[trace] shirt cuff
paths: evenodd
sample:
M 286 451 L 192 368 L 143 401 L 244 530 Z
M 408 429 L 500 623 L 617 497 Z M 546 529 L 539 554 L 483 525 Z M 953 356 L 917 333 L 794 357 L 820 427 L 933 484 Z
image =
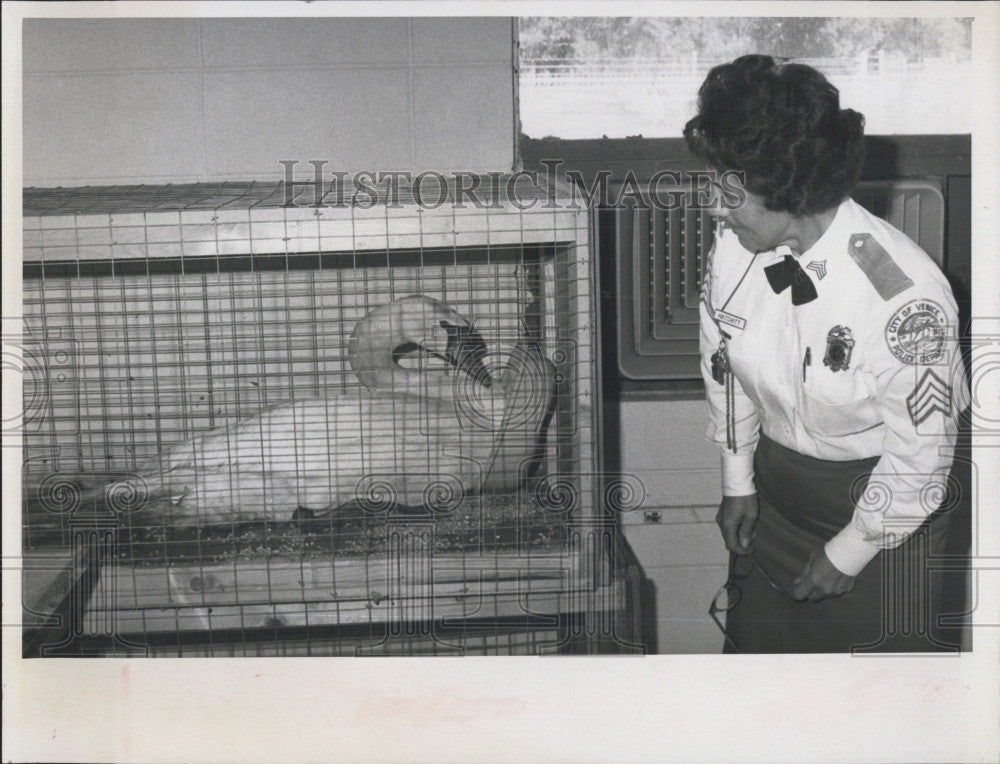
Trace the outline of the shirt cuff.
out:
M 745 454 L 734 454 L 730 452 L 722 452 L 722 483 L 724 496 L 744 496 L 756 493 L 754 482 L 753 453 Z
M 824 549 L 831 563 L 842 573 L 849 576 L 857 576 L 872 559 L 881 551 L 881 547 L 866 540 L 856 528 L 852 522 L 826 543 Z

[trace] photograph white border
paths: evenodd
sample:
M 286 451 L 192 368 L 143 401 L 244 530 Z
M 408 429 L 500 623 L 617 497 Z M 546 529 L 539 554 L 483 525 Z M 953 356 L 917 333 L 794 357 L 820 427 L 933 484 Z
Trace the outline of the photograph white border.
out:
M 692 656 L 329 660 L 325 659 L 21 660 L 19 628 L 3 628 L 3 761 L 164 761 L 207 762 L 328 761 L 529 762 L 678 761 L 995 761 L 1000 747 L 1000 638 L 1000 557 L 996 446 L 974 435 L 975 457 L 985 494 L 974 505 L 981 556 L 973 561 L 977 569 L 974 651 L 956 656 Z M 979 95 L 972 138 L 973 260 L 973 333 L 1000 336 L 1000 172 L 1000 4 L 989 2 L 898 3 L 818 2 L 535 3 L 487 2 L 270 3 L 4 3 L 3 8 L 3 320 L 20 315 L 21 179 L 21 21 L 24 17 L 549 15 L 800 16 L 974 16 L 972 53 Z M 3 448 L 3 603 L 5 624 L 18 622 L 20 611 L 20 462 L 14 449 Z M 3 419 L 21 410 L 21 387 L 16 374 L 3 374 Z M 993 373 L 977 390 L 982 405 L 998 405 L 1000 374 Z

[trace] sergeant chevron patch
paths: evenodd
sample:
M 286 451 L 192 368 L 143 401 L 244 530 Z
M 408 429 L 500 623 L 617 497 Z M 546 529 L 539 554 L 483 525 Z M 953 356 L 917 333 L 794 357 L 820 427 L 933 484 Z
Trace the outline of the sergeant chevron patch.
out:
M 813 261 L 806 265 L 806 269 L 811 271 L 816 274 L 817 278 L 820 280 L 824 279 L 827 274 L 826 264 L 826 260 L 820 261 Z
M 952 387 L 944 382 L 933 370 L 928 369 L 923 374 L 912 393 L 906 399 L 907 407 L 912 423 L 916 427 L 937 411 L 947 416 L 951 413 L 952 401 Z

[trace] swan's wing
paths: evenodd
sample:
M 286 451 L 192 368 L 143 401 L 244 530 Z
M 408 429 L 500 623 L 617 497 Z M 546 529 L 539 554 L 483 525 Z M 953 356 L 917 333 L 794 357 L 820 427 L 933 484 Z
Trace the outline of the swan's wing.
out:
M 468 435 L 463 435 L 453 407 L 408 396 L 361 393 L 357 395 L 307 399 L 272 407 L 254 417 L 203 434 L 170 448 L 140 473 L 141 494 L 156 500 L 154 508 L 169 522 L 209 523 L 238 518 L 289 519 L 297 507 L 325 509 L 341 505 L 376 483 L 389 485 L 398 502 L 418 505 L 429 485 L 444 482 L 467 491 L 476 487 L 477 465 L 465 457 Z

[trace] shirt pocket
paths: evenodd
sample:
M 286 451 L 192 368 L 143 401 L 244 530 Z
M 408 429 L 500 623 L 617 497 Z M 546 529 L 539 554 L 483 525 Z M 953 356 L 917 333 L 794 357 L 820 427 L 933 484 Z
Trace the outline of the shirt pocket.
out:
M 848 435 L 868 429 L 875 424 L 874 401 L 861 376 L 857 374 L 848 375 L 841 372 L 832 372 L 825 368 L 811 367 L 803 385 L 801 417 L 805 430 L 815 437 Z

